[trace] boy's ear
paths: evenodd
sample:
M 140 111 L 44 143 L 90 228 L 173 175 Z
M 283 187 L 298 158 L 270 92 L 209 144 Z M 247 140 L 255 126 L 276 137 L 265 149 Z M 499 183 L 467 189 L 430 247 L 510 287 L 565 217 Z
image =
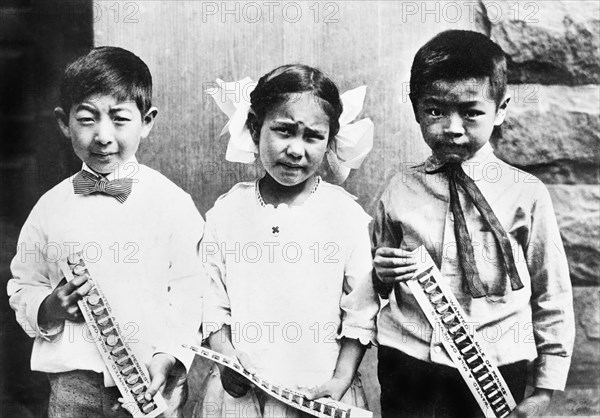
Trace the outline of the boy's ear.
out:
M 494 125 L 497 126 L 501 125 L 504 121 L 506 116 L 507 109 L 510 99 L 511 99 L 509 95 L 507 94 L 503 99 L 498 108 L 494 122 Z
M 59 128 L 63 134 L 66 138 L 70 139 L 70 132 L 68 124 L 69 117 L 61 107 L 56 107 L 54 110 L 54 114 L 58 124 Z
M 157 116 L 158 110 L 156 107 L 151 107 L 148 111 L 143 117 L 143 121 L 142 119 L 143 124 L 142 129 L 141 138 L 144 139 L 148 136 L 150 132 L 153 127 L 156 116 Z

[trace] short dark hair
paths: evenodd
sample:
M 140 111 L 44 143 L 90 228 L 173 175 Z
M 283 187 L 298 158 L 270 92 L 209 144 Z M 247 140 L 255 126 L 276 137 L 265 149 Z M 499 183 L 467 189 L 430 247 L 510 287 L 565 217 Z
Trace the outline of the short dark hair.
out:
M 131 100 L 135 102 L 143 118 L 152 105 L 152 79 L 150 71 L 144 62 L 137 56 L 131 52 L 119 47 L 104 46 L 95 48 L 74 60 L 65 70 L 61 85 L 60 96 L 60 103 L 64 112 L 68 114 L 72 105 L 83 101 L 87 97 L 98 94 L 112 96 L 117 100 L 122 101 Z
M 507 65 L 505 55 L 502 49 L 485 35 L 477 32 L 461 30 L 448 30 L 438 34 L 419 49 L 415 56 L 411 70 L 410 85 L 410 99 L 415 109 L 425 89 L 433 83 L 441 80 L 452 81 L 488 77 L 490 84 L 490 92 L 483 92 L 499 106 L 506 92 L 507 86 Z
M 266 115 L 271 109 L 287 100 L 293 99 L 293 94 L 309 92 L 319 99 L 318 102 L 329 119 L 330 129 L 328 144 L 331 145 L 333 139 L 339 130 L 339 118 L 342 112 L 343 108 L 338 88 L 333 81 L 318 69 L 302 64 L 288 64 L 276 68 L 260 78 L 257 85 L 250 95 L 252 109 L 257 118 L 248 121 L 250 130 L 259 133 Z

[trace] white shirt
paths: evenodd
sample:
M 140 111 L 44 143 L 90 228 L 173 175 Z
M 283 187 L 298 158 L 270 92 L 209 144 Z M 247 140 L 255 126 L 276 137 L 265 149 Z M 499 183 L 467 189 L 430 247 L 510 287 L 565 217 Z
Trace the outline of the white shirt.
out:
M 248 354 L 258 373 L 270 381 L 292 387 L 305 387 L 321 384 L 332 377 L 340 349 L 340 336 L 357 339 L 365 345 L 374 340 L 378 303 L 370 277 L 372 266 L 368 228 L 370 218 L 346 191 L 322 181 L 318 188 L 302 205 L 289 207 L 283 204 L 275 208 L 271 205 L 261 206 L 256 196 L 255 183 L 240 183 L 219 199 L 208 213 L 205 237 L 201 246 L 201 257 L 212 283 L 206 296 L 203 327 L 206 337 L 226 324 L 231 325 L 233 346 Z
M 140 164 L 134 159 L 123 166 L 123 170 L 107 175 L 108 180 L 121 177 L 134 178 L 132 192 L 123 204 L 106 194 L 74 195 L 73 176 L 63 181 L 42 196 L 31 212 L 21 231 L 16 255 L 11 264 L 12 278 L 8 283 L 8 295 L 18 321 L 28 335 L 35 338 L 31 361 L 31 369 L 46 372 L 61 372 L 80 369 L 104 372 L 107 385 L 114 384 L 84 324 L 67 321 L 56 329 L 41 330 L 37 322 L 39 306 L 64 277 L 56 262 L 74 252 L 82 251 L 93 277 L 104 293 L 126 340 L 138 359 L 148 365 L 154 352 L 161 351 L 173 354 L 188 367 L 194 357 L 179 345 L 192 340 L 201 320 L 202 289 L 205 276 L 198 258 L 198 243 L 202 236 L 204 223 L 190 196 L 158 172 Z

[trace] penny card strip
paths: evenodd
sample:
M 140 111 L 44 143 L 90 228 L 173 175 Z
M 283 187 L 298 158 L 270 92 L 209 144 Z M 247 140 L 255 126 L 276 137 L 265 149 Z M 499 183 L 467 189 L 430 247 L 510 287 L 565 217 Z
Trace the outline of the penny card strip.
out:
M 203 347 L 183 345 L 183 347 L 190 349 L 198 355 L 229 368 L 235 371 L 261 390 L 280 401 L 297 409 L 319 418 L 372 418 L 373 414 L 369 411 L 342 403 L 328 398 L 323 398 L 315 400 L 309 400 L 302 394 L 296 391 L 272 384 L 256 374 L 252 374 L 242 367 L 240 363 L 232 358 Z
M 495 364 L 490 361 L 483 351 L 480 336 L 476 333 L 470 334 L 465 320 L 466 316 L 464 311 L 447 285 L 443 276 L 436 266 L 424 246 L 417 249 L 419 255 L 425 253 L 425 261 L 421 263 L 412 280 L 406 282 L 427 318 L 433 328 L 441 331 L 441 341 L 445 349 L 468 386 L 486 417 L 504 418 L 517 406 L 506 383 Z
M 144 395 L 150 384 L 148 373 L 144 365 L 137 360 L 122 334 L 118 320 L 113 316 L 111 306 L 96 281 L 92 277 L 80 251 L 79 252 L 69 256 L 66 260 L 59 261 L 59 266 L 68 281 L 79 276 L 86 276 L 92 287 L 88 294 L 81 299 L 78 304 L 99 352 L 119 390 L 124 399 L 123 407 L 135 417 L 154 418 L 166 410 L 166 403 L 158 392 L 151 401 L 146 400 Z

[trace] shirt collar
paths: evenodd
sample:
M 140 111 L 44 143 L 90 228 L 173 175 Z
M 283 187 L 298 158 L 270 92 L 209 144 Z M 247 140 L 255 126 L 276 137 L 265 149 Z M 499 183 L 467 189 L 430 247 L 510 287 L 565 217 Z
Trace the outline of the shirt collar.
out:
M 469 177 L 475 181 L 481 180 L 483 177 L 486 169 L 486 165 L 490 162 L 494 155 L 493 153 L 493 149 L 490 143 L 486 142 L 472 157 L 464 161 L 461 165 L 464 171 Z
M 124 163 L 120 165 L 117 169 L 110 173 L 104 176 L 108 181 L 117 180 L 121 178 L 132 178 L 136 177 L 139 171 L 139 164 L 135 155 L 128 160 Z M 94 171 L 84 162 L 82 164 L 82 169 L 89 172 L 98 177 L 100 177 L 100 175 Z

